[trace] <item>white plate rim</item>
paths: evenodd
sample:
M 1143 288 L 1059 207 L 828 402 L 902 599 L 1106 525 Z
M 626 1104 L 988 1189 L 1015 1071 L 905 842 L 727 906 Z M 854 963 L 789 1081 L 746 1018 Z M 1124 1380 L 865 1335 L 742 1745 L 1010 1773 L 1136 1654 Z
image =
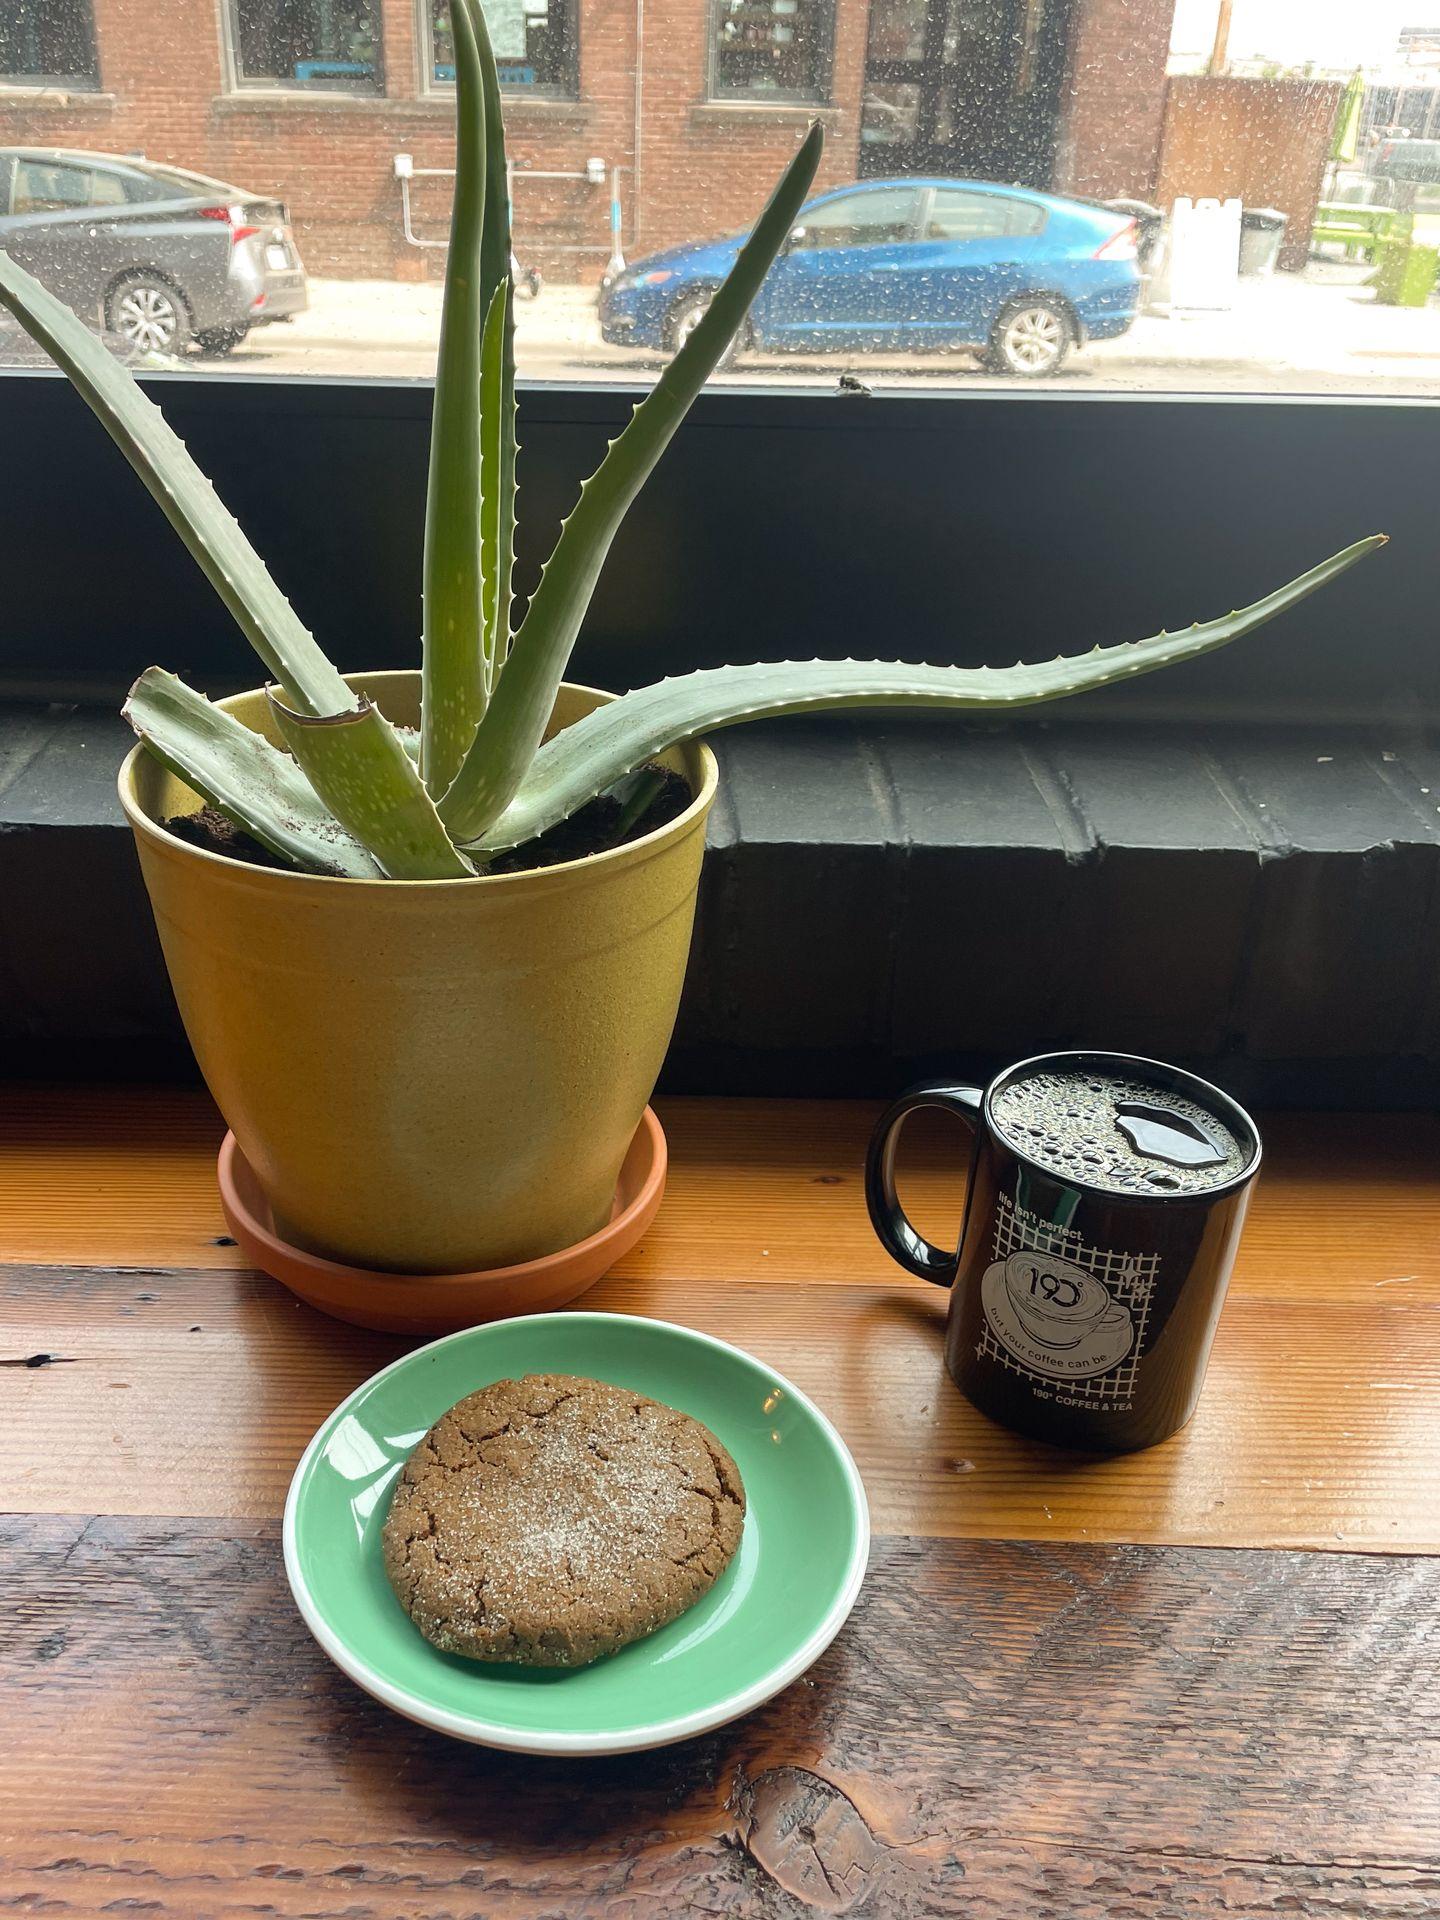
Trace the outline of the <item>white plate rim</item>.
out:
M 812 1399 L 766 1362 L 719 1337 L 650 1316 L 591 1312 L 531 1314 L 460 1330 L 407 1352 L 363 1381 L 324 1419 L 304 1450 L 291 1478 L 282 1523 L 283 1558 L 291 1593 L 308 1630 L 329 1659 L 368 1694 L 409 1720 L 468 1742 L 502 1750 L 554 1757 L 615 1755 L 669 1745 L 728 1724 L 767 1702 L 805 1672 L 833 1641 L 855 1605 L 868 1568 L 870 1529 L 868 1499 L 855 1461 L 839 1432 Z M 790 1655 L 748 1686 L 693 1712 L 610 1733 L 532 1732 L 432 1705 L 380 1676 L 326 1622 L 300 1568 L 297 1536 L 299 1493 L 310 1464 L 333 1427 L 358 1398 L 390 1374 L 433 1351 L 485 1332 L 487 1326 L 510 1329 L 561 1322 L 623 1323 L 657 1329 L 723 1351 L 764 1369 L 782 1390 L 807 1410 L 828 1440 L 848 1484 L 856 1524 L 850 1557 L 841 1586 L 821 1621 Z

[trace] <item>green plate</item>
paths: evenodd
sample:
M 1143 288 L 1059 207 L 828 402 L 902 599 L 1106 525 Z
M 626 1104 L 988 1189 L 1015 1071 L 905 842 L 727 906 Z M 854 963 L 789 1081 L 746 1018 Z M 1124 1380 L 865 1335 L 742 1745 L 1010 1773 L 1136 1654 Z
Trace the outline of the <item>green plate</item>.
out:
M 712 1337 L 655 1320 L 595 1313 L 555 1313 L 483 1325 L 439 1340 L 396 1361 L 359 1388 L 328 1419 L 309 1445 L 291 1483 L 284 1521 L 284 1554 L 290 1585 L 308 1627 L 334 1663 L 376 1698 L 422 1724 L 482 1745 L 545 1754 L 608 1754 L 660 1746 L 724 1724 L 770 1698 L 801 1674 L 834 1638 L 856 1600 L 866 1568 L 869 1534 L 867 1501 L 855 1464 L 832 1425 L 802 1393 L 759 1361 Z M 576 1373 L 635 1390 L 696 1416 L 722 1440 L 739 1467 L 747 1493 L 747 1513 L 740 1551 L 707 1596 L 672 1625 L 582 1670 L 539 1670 L 473 1662 L 438 1652 L 416 1631 L 394 1597 L 383 1569 L 380 1540 L 390 1489 L 404 1462 L 429 1427 L 461 1397 L 495 1380 L 532 1372 Z

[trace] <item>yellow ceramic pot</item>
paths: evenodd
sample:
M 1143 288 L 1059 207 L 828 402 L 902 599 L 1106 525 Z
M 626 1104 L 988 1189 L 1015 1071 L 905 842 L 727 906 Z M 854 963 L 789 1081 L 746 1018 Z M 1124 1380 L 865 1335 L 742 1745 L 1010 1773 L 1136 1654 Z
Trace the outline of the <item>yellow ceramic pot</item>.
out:
M 121 768 L 120 797 L 133 828 L 179 1011 L 207 1084 L 270 1200 L 277 1225 L 300 1245 L 349 1263 L 391 1271 L 458 1272 L 512 1265 L 564 1248 L 596 1231 L 608 1217 L 619 1169 L 659 1072 L 678 1008 L 717 766 L 708 748 L 693 744 L 666 757 L 689 780 L 694 800 L 670 825 L 616 850 L 537 872 L 428 883 L 352 880 L 262 869 L 181 843 L 156 823 L 199 808 L 196 794 L 138 747 Z M 419 673 L 393 672 L 352 677 L 394 722 L 418 724 Z M 589 688 L 562 687 L 552 725 L 561 727 L 611 697 Z M 223 702 L 240 720 L 275 739 L 261 691 Z

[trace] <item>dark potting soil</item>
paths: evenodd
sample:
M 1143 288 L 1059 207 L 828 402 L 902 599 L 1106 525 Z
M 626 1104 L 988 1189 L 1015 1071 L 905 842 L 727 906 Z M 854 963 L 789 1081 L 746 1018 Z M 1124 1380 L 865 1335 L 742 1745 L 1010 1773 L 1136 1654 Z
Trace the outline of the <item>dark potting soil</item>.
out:
M 290 870 L 285 862 L 236 826 L 218 810 L 208 805 L 196 814 L 171 817 L 164 821 L 165 829 L 175 837 L 202 850 L 260 867 L 281 871 Z
M 487 870 L 493 873 L 511 873 L 535 870 L 582 858 L 634 841 L 672 822 L 690 803 L 692 796 L 687 781 L 674 772 L 654 764 L 645 770 L 657 776 L 660 785 L 647 805 L 622 833 L 623 806 L 613 798 L 601 795 L 538 838 L 497 857 Z
M 691 790 L 681 775 L 655 765 L 651 769 L 661 783 L 647 805 L 622 833 L 623 806 L 608 796 L 600 796 L 537 839 L 497 857 L 487 870 L 492 873 L 512 873 L 536 870 L 571 861 L 627 844 L 670 823 L 691 803 Z M 283 871 L 294 870 L 208 805 L 196 814 L 172 817 L 164 822 L 167 831 L 186 843 L 254 866 Z

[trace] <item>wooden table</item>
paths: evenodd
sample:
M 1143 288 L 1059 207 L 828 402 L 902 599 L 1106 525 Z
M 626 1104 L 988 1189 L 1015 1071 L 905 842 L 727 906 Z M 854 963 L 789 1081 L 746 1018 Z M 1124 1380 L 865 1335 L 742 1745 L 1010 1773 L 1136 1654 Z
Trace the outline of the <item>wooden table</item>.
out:
M 1189 1430 L 1153 1452 L 1108 1461 L 1058 1455 L 993 1428 L 951 1389 L 939 1360 L 943 1295 L 892 1268 L 868 1233 L 857 1174 L 872 1109 L 864 1104 L 668 1101 L 672 1183 L 656 1229 L 586 1305 L 665 1316 L 739 1341 L 796 1379 L 840 1425 L 869 1487 L 876 1537 L 869 1578 L 853 1620 L 810 1675 L 742 1723 L 672 1750 L 611 1762 L 529 1761 L 460 1746 L 392 1717 L 331 1668 L 300 1626 L 282 1578 L 277 1521 L 294 1461 L 321 1418 L 402 1343 L 327 1322 L 241 1266 L 224 1236 L 212 1179 L 218 1121 L 198 1094 L 9 1090 L 0 1115 L 0 1530 L 0 1915 L 306 1916 L 306 1920 L 805 1914 L 1022 1918 L 1440 1915 L 1440 1124 L 1419 1117 L 1278 1118 L 1202 1406 Z M 919 1136 L 907 1192 L 921 1223 L 942 1234 L 958 1203 L 950 1156 Z

